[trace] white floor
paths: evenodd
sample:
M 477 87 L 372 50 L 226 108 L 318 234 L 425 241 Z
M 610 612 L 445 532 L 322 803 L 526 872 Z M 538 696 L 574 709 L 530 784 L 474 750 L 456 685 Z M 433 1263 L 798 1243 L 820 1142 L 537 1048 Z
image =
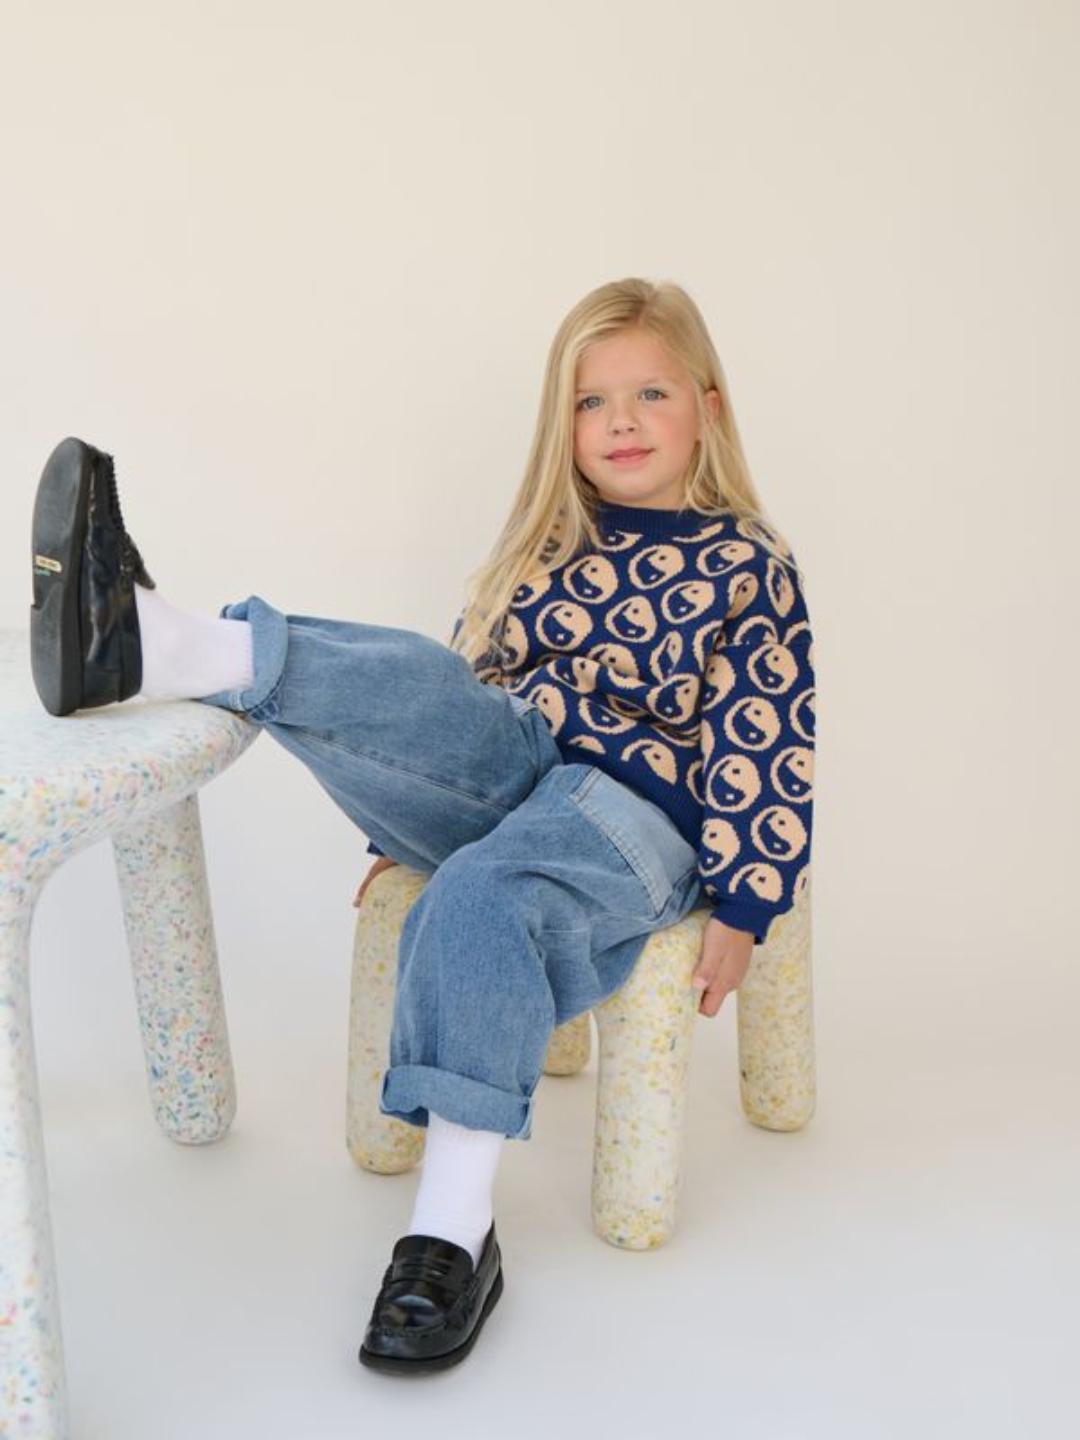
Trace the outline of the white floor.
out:
M 992 1053 L 983 1041 L 920 1048 L 877 1024 L 867 1039 L 829 998 L 827 955 L 818 957 L 819 1112 L 802 1133 L 772 1134 L 746 1123 L 738 1104 L 733 1003 L 715 1020 L 698 1022 L 679 1231 L 665 1248 L 645 1255 L 615 1250 L 592 1235 L 588 1218 L 594 1073 L 543 1080 L 532 1140 L 508 1143 L 495 1192 L 507 1288 L 471 1357 L 453 1372 L 408 1382 L 367 1372 L 355 1352 L 391 1248 L 410 1214 L 416 1174 L 378 1178 L 355 1169 L 343 1145 L 350 908 L 341 905 L 336 956 L 296 954 L 303 921 L 270 912 L 245 949 L 237 910 L 215 899 L 241 1107 L 232 1134 L 214 1147 L 178 1148 L 159 1136 L 150 1118 L 108 850 L 100 848 L 76 859 L 45 891 L 35 928 L 34 961 L 38 1055 L 75 1440 L 333 1439 L 392 1433 L 440 1436 L 657 1435 L 685 1426 L 746 1439 L 1077 1434 L 1076 1301 L 1079 1271 L 1075 1053 Z M 214 872 L 246 873 L 251 857 L 236 856 Z M 94 944 L 72 955 L 91 920 Z M 219 856 L 225 822 L 211 817 Z

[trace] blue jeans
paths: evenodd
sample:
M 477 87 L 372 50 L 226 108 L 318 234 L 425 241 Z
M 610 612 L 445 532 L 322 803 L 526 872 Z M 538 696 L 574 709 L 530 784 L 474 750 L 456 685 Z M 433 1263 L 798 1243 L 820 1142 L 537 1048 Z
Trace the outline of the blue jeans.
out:
M 204 701 L 243 713 L 303 761 L 338 806 L 390 858 L 433 877 L 409 912 L 400 938 L 394 1018 L 380 1109 L 406 1122 L 426 1127 L 430 1110 L 451 1121 L 528 1140 L 534 1096 L 553 1029 L 613 994 L 629 977 L 651 932 L 681 920 L 701 899 L 696 854 L 661 808 L 589 763 L 565 763 L 542 714 L 534 704 L 477 678 L 465 658 L 429 637 L 404 629 L 283 614 L 255 595 L 220 612 L 253 626 L 254 678 L 251 689 L 208 696 Z

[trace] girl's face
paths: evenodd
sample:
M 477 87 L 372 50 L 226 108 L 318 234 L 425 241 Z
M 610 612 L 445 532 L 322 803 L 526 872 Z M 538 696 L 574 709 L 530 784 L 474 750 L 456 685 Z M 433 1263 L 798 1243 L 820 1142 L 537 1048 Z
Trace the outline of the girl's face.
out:
M 684 483 L 695 443 L 702 438 L 703 426 L 698 419 L 692 378 L 659 339 L 645 329 L 631 328 L 592 345 L 577 363 L 573 458 L 579 470 L 590 480 L 602 498 L 612 503 L 660 509 L 678 509 L 684 501 Z M 715 418 L 721 404 L 718 390 L 710 389 L 705 395 L 708 413 Z

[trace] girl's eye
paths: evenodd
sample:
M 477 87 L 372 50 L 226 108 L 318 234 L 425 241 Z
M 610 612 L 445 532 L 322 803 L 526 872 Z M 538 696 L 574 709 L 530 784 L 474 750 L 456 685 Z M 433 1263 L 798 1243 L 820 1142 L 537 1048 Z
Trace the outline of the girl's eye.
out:
M 575 408 L 578 410 L 595 408 L 586 403 L 593 400 L 599 400 L 600 397 L 593 395 L 589 395 L 580 400 Z M 647 387 L 640 393 L 644 395 L 654 395 L 664 398 L 666 393 L 655 387 Z

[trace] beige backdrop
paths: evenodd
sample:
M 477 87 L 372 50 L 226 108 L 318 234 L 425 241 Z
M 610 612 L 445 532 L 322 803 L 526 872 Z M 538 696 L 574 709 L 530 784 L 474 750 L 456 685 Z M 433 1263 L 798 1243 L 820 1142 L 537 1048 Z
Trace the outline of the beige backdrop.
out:
M 75 433 L 115 453 L 127 521 L 164 595 L 204 611 L 256 591 L 285 608 L 408 626 L 445 639 L 468 572 L 484 558 L 518 478 L 533 425 L 545 352 L 560 317 L 590 287 L 629 273 L 678 279 L 700 303 L 724 363 L 753 474 L 806 571 L 819 681 L 814 935 L 822 1107 L 832 1087 L 874 1083 L 897 1098 L 919 1067 L 939 1066 L 934 1103 L 948 1104 L 951 1079 L 984 1072 L 993 1111 L 1023 1074 L 1050 1112 L 1075 1124 L 1078 946 L 1069 921 L 1076 866 L 1075 625 L 1077 253 L 1077 7 L 1068 3 L 679 3 L 465 0 L 454 3 L 148 4 L 0 6 L 0 188 L 2 218 L 0 626 L 25 626 L 32 487 L 54 442 Z M 306 1000 L 343 1006 L 354 887 L 367 867 L 363 841 L 291 758 L 266 738 L 202 802 L 226 984 L 260 993 L 259 1015 L 233 1014 L 234 1029 L 304 1036 Z M 127 985 L 106 850 L 63 871 L 44 896 L 36 941 L 43 1053 L 54 1067 L 101 1063 L 70 1007 L 102 1018 Z M 117 1042 L 137 1069 L 137 1033 L 127 1013 Z M 729 1044 L 719 1026 L 703 1026 L 702 1049 Z

